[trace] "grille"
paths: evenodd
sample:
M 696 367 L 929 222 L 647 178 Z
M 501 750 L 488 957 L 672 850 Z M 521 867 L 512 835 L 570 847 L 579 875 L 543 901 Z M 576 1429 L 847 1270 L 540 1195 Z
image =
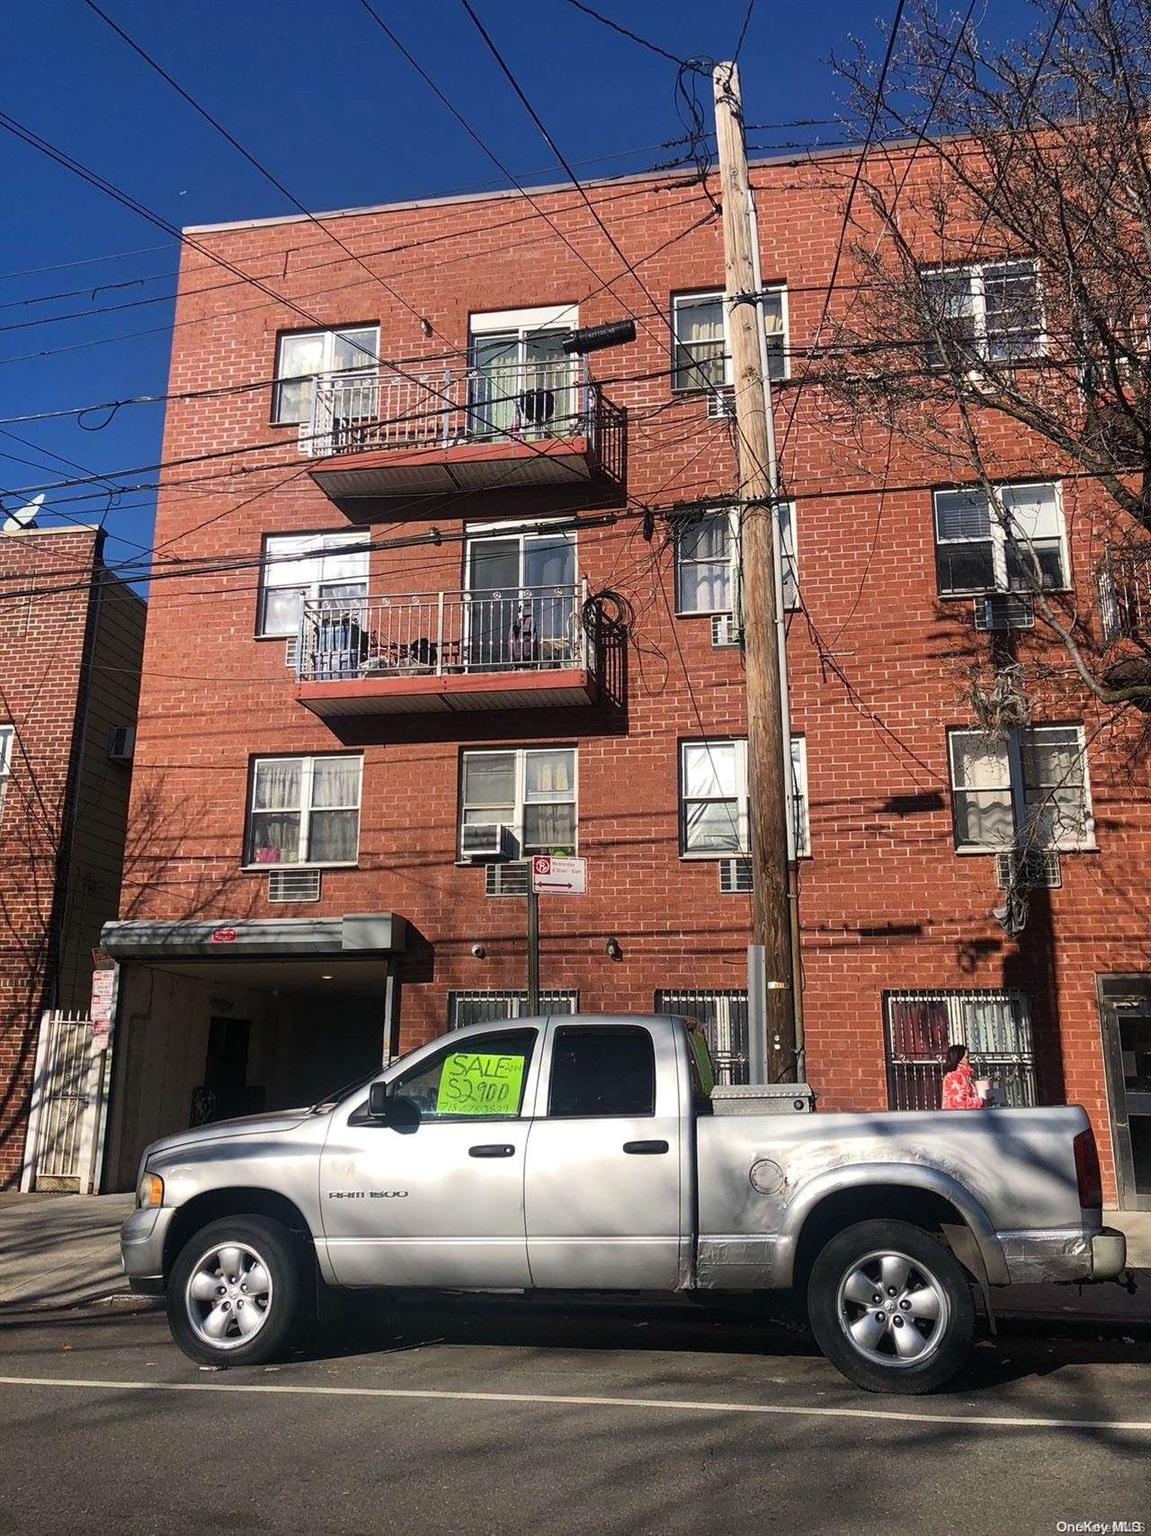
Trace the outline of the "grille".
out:
M 270 902 L 312 902 L 320 899 L 322 884 L 321 870 L 292 870 L 286 869 L 270 872 L 268 882 L 268 898 Z
M 529 861 L 522 860 L 503 863 L 489 864 L 485 866 L 485 893 L 488 898 L 503 897 L 525 897 L 528 893 L 529 871 Z
M 721 894 L 741 894 L 750 893 L 753 889 L 752 863 L 750 857 L 736 857 L 719 861 L 719 888 Z

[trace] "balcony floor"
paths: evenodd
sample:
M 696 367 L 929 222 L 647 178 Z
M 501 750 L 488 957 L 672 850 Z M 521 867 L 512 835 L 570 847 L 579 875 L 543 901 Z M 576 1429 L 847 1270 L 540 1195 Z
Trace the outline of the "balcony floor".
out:
M 363 452 L 345 453 L 319 460 L 310 471 L 311 478 L 333 500 L 516 487 L 589 481 L 597 471 L 597 461 L 587 437 L 580 438 L 470 442 L 414 448 L 390 447 Z
M 299 682 L 294 693 L 298 701 L 320 718 L 336 719 L 368 715 L 461 712 L 553 708 L 594 704 L 599 696 L 595 675 L 584 669 L 557 669 L 530 673 L 426 674 L 397 677 L 368 676 L 344 680 Z

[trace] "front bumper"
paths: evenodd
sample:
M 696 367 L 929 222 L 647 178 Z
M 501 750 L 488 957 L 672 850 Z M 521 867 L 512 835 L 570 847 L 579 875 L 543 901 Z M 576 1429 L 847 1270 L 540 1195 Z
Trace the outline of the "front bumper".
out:
M 998 1233 L 1012 1284 L 1063 1283 L 1082 1283 L 1115 1279 L 1126 1267 L 1126 1239 L 1123 1233 L 1107 1227 L 1091 1231 L 1080 1228 L 1071 1229 L 1012 1231 Z
M 162 1283 L 164 1268 L 164 1248 L 169 1227 L 176 1211 L 173 1207 L 154 1206 L 134 1211 L 122 1224 L 120 1232 L 121 1259 L 124 1271 L 130 1281 L 142 1280 Z

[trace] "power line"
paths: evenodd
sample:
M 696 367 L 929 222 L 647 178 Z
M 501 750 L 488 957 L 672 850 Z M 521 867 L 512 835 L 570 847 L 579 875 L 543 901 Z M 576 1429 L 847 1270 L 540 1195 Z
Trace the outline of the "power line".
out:
M 552 137 L 473 7 L 470 0 L 459 0 L 501 71 L 542 136 L 573 183 L 595 221 L 624 265 L 629 266 L 629 260 L 607 226 L 599 215 L 575 173 Z M 660 305 L 641 278 L 633 270 L 631 274 L 656 313 L 664 319 Z M 664 344 L 644 325 L 659 345 L 666 344 L 670 354 L 674 348 L 669 331 Z
M 25 269 L 0 274 L 0 281 L 13 280 L 23 277 L 64 270 L 106 261 L 119 260 L 143 254 L 150 254 L 167 248 L 165 243 L 130 250 L 77 259 L 72 261 Z
M 587 15 L 599 23 L 648 51 L 679 67 L 690 67 L 689 62 L 671 53 L 661 46 L 646 39 L 578 0 L 566 0 L 573 8 Z
M 732 59 L 732 63 L 738 63 L 748 32 L 757 0 L 748 0 L 745 14 Z

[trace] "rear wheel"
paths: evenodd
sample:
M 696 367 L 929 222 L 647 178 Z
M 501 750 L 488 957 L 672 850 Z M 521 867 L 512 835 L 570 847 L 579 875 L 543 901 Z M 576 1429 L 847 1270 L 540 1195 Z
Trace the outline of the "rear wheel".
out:
M 875 1220 L 856 1224 L 834 1236 L 817 1256 L 808 1287 L 809 1321 L 821 1350 L 843 1375 L 865 1390 L 918 1395 L 940 1388 L 960 1369 L 969 1354 L 974 1328 L 974 1308 L 968 1276 L 949 1249 L 923 1229 L 902 1221 Z
M 168 1320 L 173 1339 L 184 1353 L 201 1364 L 258 1365 L 280 1354 L 300 1324 L 304 1265 L 291 1233 L 277 1222 L 254 1216 L 234 1216 L 215 1221 L 193 1235 L 178 1256 L 167 1286 Z

